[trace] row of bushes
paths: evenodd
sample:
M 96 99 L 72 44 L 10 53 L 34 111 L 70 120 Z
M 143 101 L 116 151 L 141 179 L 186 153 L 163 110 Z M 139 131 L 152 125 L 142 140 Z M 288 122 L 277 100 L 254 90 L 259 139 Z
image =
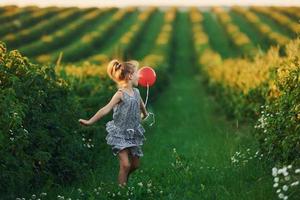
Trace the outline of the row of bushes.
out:
M 222 60 L 220 56 L 209 49 L 205 50 L 199 60 L 208 88 L 216 95 L 225 111 L 227 115 L 235 119 L 255 125 L 255 136 L 259 142 L 261 149 L 265 155 L 273 161 L 283 163 L 300 162 L 299 152 L 300 134 L 300 86 L 300 58 L 298 53 L 300 50 L 300 39 L 296 39 L 284 46 L 286 55 L 280 57 L 279 47 L 272 47 L 265 55 L 257 55 L 253 60 L 247 59 L 230 59 Z

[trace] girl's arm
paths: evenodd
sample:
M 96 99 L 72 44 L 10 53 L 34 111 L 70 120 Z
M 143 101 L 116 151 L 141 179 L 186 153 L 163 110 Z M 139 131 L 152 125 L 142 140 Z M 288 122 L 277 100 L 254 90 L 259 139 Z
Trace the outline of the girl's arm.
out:
M 148 114 L 148 112 L 147 112 L 143 101 L 141 97 L 140 100 L 140 108 L 143 114 L 143 120 Z
M 117 91 L 112 98 L 108 104 L 99 110 L 98 111 L 93 117 L 88 120 L 84 120 L 80 119 L 79 122 L 84 125 L 90 125 L 94 123 L 110 112 L 113 107 L 121 100 L 122 94 L 120 91 Z

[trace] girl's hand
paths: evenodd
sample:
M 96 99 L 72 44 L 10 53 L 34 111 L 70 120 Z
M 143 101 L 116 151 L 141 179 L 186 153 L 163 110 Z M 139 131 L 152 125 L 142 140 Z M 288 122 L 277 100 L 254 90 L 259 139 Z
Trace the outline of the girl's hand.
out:
M 90 125 L 92 124 L 87 120 L 81 119 L 79 119 L 79 120 L 80 124 L 85 126 Z
M 149 116 L 149 114 L 148 112 L 145 116 L 142 112 L 142 120 L 143 120 Z
M 144 116 L 144 120 L 147 120 L 148 116 L 149 118 L 149 113 L 146 113 L 148 114 Z

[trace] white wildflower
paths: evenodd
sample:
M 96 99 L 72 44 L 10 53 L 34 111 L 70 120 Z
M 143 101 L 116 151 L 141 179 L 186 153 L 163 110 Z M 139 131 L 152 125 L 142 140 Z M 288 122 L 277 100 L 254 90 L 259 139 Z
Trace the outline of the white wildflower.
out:
M 279 189 L 275 192 L 278 193 L 282 192 L 281 191 L 281 189 Z
M 277 176 L 278 172 L 277 168 L 275 167 L 273 168 L 272 169 L 272 174 L 274 177 Z
M 142 184 L 144 183 L 140 182 L 137 184 L 142 187 L 144 185 Z
M 284 198 L 284 194 L 282 193 L 281 193 L 277 196 L 281 199 Z
M 299 184 L 299 181 L 295 181 L 297 182 L 293 182 L 291 185 L 291 186 L 295 186 Z
M 295 172 L 296 173 L 300 173 L 300 169 L 296 169 Z

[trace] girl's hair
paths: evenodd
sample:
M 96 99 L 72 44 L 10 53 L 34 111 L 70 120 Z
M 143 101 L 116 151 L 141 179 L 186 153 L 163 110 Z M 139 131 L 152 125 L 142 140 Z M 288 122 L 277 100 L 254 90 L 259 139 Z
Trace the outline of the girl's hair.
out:
M 127 82 L 127 76 L 132 73 L 134 73 L 135 70 L 138 70 L 139 63 L 137 61 L 133 60 L 128 61 L 124 62 L 120 62 L 119 60 L 115 59 L 111 61 L 110 61 L 107 67 L 107 72 L 110 78 L 119 84 L 121 82 Z

